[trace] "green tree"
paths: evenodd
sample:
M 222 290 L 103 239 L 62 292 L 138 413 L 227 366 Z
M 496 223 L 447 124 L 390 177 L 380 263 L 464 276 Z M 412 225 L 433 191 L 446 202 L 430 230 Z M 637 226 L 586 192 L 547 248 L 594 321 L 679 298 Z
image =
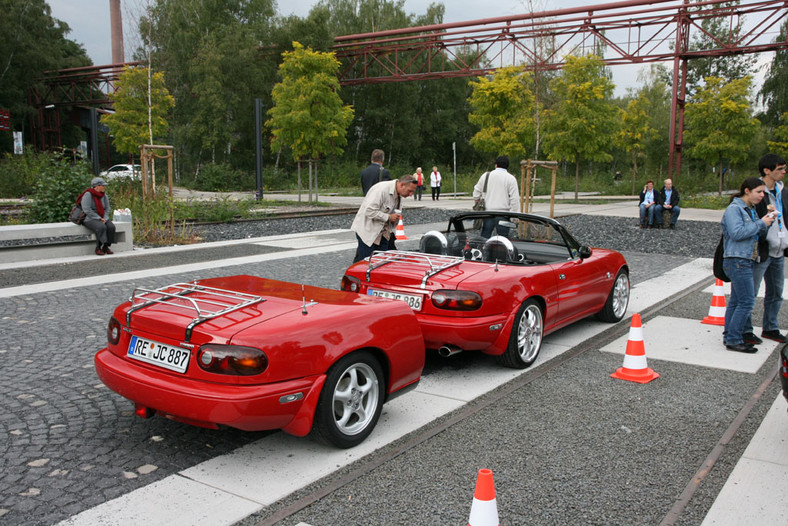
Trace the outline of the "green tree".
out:
M 782 113 L 782 115 L 777 127 L 774 130 L 775 141 L 767 141 L 769 149 L 774 152 L 788 157 L 788 112 Z
M 788 106 L 788 49 L 782 48 L 776 52 L 765 76 L 759 95 L 765 107 L 763 123 L 772 126 L 776 126 L 780 120 L 781 116 Z M 774 41 L 781 42 L 786 42 L 788 31 L 788 20 L 781 27 L 779 36 Z
M 620 138 L 623 145 L 627 152 L 631 153 L 633 166 L 632 181 L 632 194 L 635 194 L 636 179 L 638 175 L 638 159 L 644 157 L 644 152 L 648 141 L 657 135 L 657 130 L 651 126 L 650 117 L 648 111 L 649 105 L 646 96 L 639 96 L 630 101 L 622 116 L 622 128 L 620 134 Z
M 649 127 L 655 130 L 654 134 L 646 137 L 644 147 L 645 158 L 643 168 L 651 173 L 662 173 L 663 169 L 667 167 L 668 157 L 665 153 L 669 150 L 670 121 L 671 111 L 671 91 L 667 80 L 670 76 L 665 65 L 653 65 L 647 70 L 643 72 L 639 79 L 643 84 L 637 91 L 637 96 L 642 102 L 642 106 L 649 118 Z M 674 174 L 674 179 L 677 179 L 678 174 Z
M 273 151 L 287 146 L 292 152 L 295 161 L 319 159 L 323 154 L 341 154 L 347 142 L 346 131 L 353 117 L 353 107 L 344 104 L 338 93 L 340 88 L 337 73 L 340 64 L 333 53 L 320 52 L 305 48 L 297 42 L 293 42 L 293 51 L 283 53 L 283 60 L 279 68 L 281 81 L 275 85 L 272 94 L 274 105 L 268 112 L 271 118 L 265 123 L 272 133 L 271 147 Z
M 28 118 L 36 111 L 28 103 L 28 89 L 47 71 L 90 65 L 91 63 L 82 46 L 66 38 L 70 30 L 67 24 L 52 17 L 50 7 L 45 0 L 0 0 L 0 66 L 0 108 L 9 109 L 13 130 L 24 130 Z M 0 151 L 12 151 L 11 133 L 0 133 Z
M 254 161 L 254 98 L 261 98 L 264 106 L 271 106 L 270 94 L 275 78 L 278 54 L 271 48 L 275 13 L 275 0 L 155 0 L 140 24 L 140 34 L 146 48 L 138 51 L 137 58 L 147 60 L 148 49 L 152 54 L 151 59 L 154 69 L 165 72 L 165 83 L 176 101 L 171 124 L 172 142 L 179 153 L 179 166 L 196 174 L 202 162 L 230 163 L 234 167 L 252 168 Z
M 611 101 L 614 85 L 606 73 L 603 63 L 595 54 L 582 57 L 567 56 L 565 66 L 560 75 L 551 81 L 551 87 L 556 97 L 557 102 L 545 112 L 545 122 L 544 149 L 551 159 L 558 160 L 564 159 L 575 162 L 576 169 L 575 180 L 575 200 L 578 196 L 580 164 L 581 159 L 606 162 L 611 160 L 612 156 L 609 151 L 619 130 L 621 119 L 619 114 L 620 110 Z
M 706 77 L 704 88 L 698 92 L 691 103 L 687 104 L 685 111 L 686 130 L 684 136 L 688 155 L 719 166 L 719 193 L 722 192 L 724 163 L 727 158 L 732 163 L 747 158 L 750 139 L 759 130 L 760 122 L 752 116 L 752 110 L 748 95 L 751 84 L 750 76 L 728 82 L 718 77 Z
M 139 154 L 141 145 L 150 143 L 152 134 L 154 143 L 163 142 L 168 132 L 168 116 L 174 104 L 174 99 L 169 93 L 164 84 L 164 74 L 160 72 L 152 73 L 150 77 L 150 121 L 149 117 L 148 92 L 148 69 L 140 67 L 126 67 L 119 77 L 116 86 L 116 92 L 109 95 L 114 105 L 115 113 L 104 115 L 101 120 L 110 128 L 115 148 L 118 152 L 134 155 Z
M 477 149 L 492 155 L 493 159 L 497 155 L 507 154 L 514 159 L 525 158 L 527 145 L 533 145 L 535 141 L 534 96 L 530 88 L 532 84 L 531 75 L 519 67 L 510 67 L 497 70 L 492 78 L 482 77 L 470 82 L 472 92 L 469 101 L 473 111 L 468 116 L 468 120 L 480 129 L 471 139 L 471 144 Z

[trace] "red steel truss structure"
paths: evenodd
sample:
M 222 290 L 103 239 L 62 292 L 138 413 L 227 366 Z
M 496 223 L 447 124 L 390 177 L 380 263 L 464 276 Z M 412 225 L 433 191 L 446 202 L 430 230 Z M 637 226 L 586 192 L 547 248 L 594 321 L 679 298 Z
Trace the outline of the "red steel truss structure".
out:
M 739 5 L 731 6 L 717 1 L 662 0 L 637 0 L 469 21 L 336 37 L 333 48 L 343 65 L 339 81 L 344 85 L 486 75 L 499 67 L 519 65 L 536 72 L 562 69 L 566 55 L 601 54 L 605 65 L 640 64 L 672 61 L 673 69 L 669 175 L 680 173 L 686 84 L 687 62 L 692 59 L 764 52 L 788 48 L 788 40 L 778 41 L 779 29 L 788 16 L 788 0 L 742 0 Z M 704 30 L 702 22 L 710 18 L 720 18 L 729 30 L 725 39 L 717 39 Z M 715 43 L 708 50 L 690 50 L 690 44 L 696 36 L 707 36 Z M 736 33 L 740 21 L 743 29 Z
M 28 89 L 28 104 L 37 110 L 36 114 L 30 118 L 30 123 L 34 142 L 39 148 L 48 149 L 61 145 L 60 122 L 60 112 L 51 110 L 63 107 L 77 107 L 107 109 L 113 106 L 107 94 L 115 92 L 115 83 L 124 66 L 138 66 L 138 62 L 74 68 L 45 72 L 45 76 Z

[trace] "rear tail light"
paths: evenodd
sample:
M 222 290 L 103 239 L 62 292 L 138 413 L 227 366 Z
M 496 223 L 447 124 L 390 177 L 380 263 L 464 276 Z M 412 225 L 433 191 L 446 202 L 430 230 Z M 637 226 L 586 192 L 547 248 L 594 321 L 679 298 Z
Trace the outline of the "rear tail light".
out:
M 431 300 L 434 306 L 438 308 L 449 310 L 467 311 L 476 310 L 480 308 L 482 304 L 482 299 L 480 295 L 471 291 L 445 290 L 439 290 L 432 293 Z
M 219 374 L 245 376 L 260 374 L 267 368 L 268 362 L 267 356 L 259 349 L 243 346 L 208 344 L 201 347 L 197 354 L 197 364 L 206 371 Z
M 121 325 L 118 320 L 113 317 L 109 321 L 107 329 L 107 337 L 109 344 L 115 345 L 119 342 L 121 334 Z
M 356 292 L 356 293 L 360 292 L 361 285 L 359 279 L 345 275 L 341 281 L 340 289 L 345 291 Z

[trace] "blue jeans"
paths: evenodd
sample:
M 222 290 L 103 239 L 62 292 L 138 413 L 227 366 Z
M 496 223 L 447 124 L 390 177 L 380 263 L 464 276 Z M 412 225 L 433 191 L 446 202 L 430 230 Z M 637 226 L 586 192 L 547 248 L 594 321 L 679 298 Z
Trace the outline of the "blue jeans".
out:
M 483 224 L 481 234 L 482 237 L 487 238 L 491 238 L 493 230 L 496 230 L 498 235 L 509 238 L 510 228 L 499 225 L 500 218 L 487 218 L 483 220 Z
M 650 226 L 653 225 L 655 208 L 658 205 L 654 204 L 647 208 L 645 204 L 639 204 L 640 213 L 639 211 L 640 221 L 640 225 L 643 226 L 647 224 Z M 645 221 L 647 215 L 648 217 L 648 222 Z
M 671 224 L 675 226 L 681 211 L 679 206 L 675 206 L 667 210 L 669 210 L 671 214 Z M 665 208 L 661 205 L 655 205 L 656 209 L 654 215 L 657 225 L 662 225 L 662 213 Z
M 723 340 L 726 345 L 735 345 L 744 343 L 743 335 L 747 321 L 751 314 L 755 301 L 755 296 L 753 278 L 753 260 L 740 258 L 723 258 L 723 269 L 731 281 L 731 292 L 725 315 L 725 324 L 723 334 Z
M 760 286 L 762 280 L 765 280 L 765 287 L 764 310 L 762 328 L 763 331 L 779 330 L 778 315 L 783 301 L 784 275 L 784 259 L 782 255 L 778 257 L 768 257 L 765 261 L 754 264 L 753 271 L 753 280 L 754 296 L 757 296 Z M 753 332 L 752 319 L 750 315 L 747 320 L 744 330 L 744 332 Z
M 390 241 L 382 237 L 380 244 L 373 244 L 370 246 L 365 244 L 357 234 L 356 235 L 358 245 L 356 254 L 354 258 L 354 263 L 362 260 L 370 256 L 375 251 L 384 251 L 389 250 L 389 245 Z M 394 232 L 389 235 L 392 239 L 394 236 Z

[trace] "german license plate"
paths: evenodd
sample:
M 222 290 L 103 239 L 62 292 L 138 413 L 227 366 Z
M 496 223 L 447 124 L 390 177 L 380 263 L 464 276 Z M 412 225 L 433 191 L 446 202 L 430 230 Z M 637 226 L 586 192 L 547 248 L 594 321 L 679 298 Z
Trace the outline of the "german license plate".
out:
M 135 336 L 132 336 L 128 351 L 128 356 L 134 359 L 168 369 L 178 372 L 183 373 L 187 370 L 190 354 L 189 350 L 184 349 L 152 341 Z
M 423 295 L 414 295 L 391 291 L 372 289 L 368 289 L 368 294 L 379 297 L 401 300 L 408 304 L 414 311 L 420 311 L 422 307 Z

